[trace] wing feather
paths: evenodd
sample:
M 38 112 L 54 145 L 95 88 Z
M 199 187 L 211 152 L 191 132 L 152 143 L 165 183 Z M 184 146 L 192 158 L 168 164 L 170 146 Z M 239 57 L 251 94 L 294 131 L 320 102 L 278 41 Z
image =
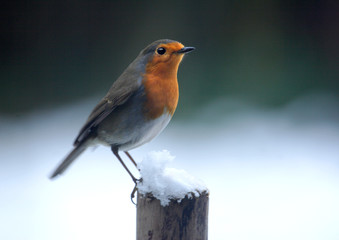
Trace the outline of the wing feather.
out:
M 89 137 L 94 133 L 97 126 L 110 114 L 119 106 L 123 105 L 139 88 L 141 84 L 142 75 L 134 72 L 125 71 L 113 85 L 107 94 L 97 105 L 93 110 L 86 122 L 80 131 L 74 143 L 74 147 L 78 145 Z M 129 78 L 126 77 L 129 76 Z

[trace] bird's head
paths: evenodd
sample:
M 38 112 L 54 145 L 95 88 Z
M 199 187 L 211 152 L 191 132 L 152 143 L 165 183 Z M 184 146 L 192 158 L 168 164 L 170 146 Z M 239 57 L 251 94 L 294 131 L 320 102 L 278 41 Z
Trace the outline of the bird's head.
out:
M 163 75 L 173 76 L 173 74 L 177 74 L 178 67 L 185 53 L 187 53 L 195 49 L 194 47 L 185 47 L 184 45 L 177 41 L 165 39 L 163 40 L 159 40 L 152 43 L 145 48 L 139 55 L 140 59 L 145 61 L 146 72 L 151 73 Z

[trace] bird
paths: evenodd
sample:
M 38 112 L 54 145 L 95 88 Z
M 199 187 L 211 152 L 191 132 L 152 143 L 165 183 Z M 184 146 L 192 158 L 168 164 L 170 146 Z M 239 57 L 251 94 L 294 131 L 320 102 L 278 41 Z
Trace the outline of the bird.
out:
M 179 93 L 177 76 L 178 68 L 185 54 L 194 50 L 194 47 L 186 47 L 178 41 L 166 39 L 162 39 L 153 42 L 143 49 L 135 59 L 123 72 L 112 85 L 108 92 L 94 108 L 83 126 L 80 130 L 74 142 L 72 151 L 68 154 L 52 173 L 50 177 L 52 179 L 60 175 L 73 163 L 75 159 L 89 147 L 99 145 L 109 146 L 111 150 L 130 176 L 136 185 L 139 179 L 136 178 L 127 167 L 118 153 L 122 150 L 137 168 L 136 163 L 128 151 L 147 143 L 161 133 L 163 129 L 167 126 L 175 111 L 178 103 Z

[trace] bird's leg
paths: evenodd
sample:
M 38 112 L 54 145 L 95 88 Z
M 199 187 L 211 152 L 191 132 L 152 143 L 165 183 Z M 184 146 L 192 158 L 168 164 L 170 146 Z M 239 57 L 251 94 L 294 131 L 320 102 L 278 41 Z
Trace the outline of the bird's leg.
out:
M 112 146 L 111 148 L 113 153 L 118 159 L 122 165 L 128 173 L 132 179 L 135 184 L 137 185 L 137 180 L 138 182 L 137 177 L 136 179 L 124 163 L 120 156 L 119 157 L 118 151 L 116 147 Z
M 130 154 L 126 151 L 124 151 L 127 156 L 128 156 L 131 161 L 135 166 L 138 170 L 139 172 L 140 170 L 140 168 L 139 170 L 135 161 Z M 133 199 L 135 195 L 136 190 L 137 192 L 137 184 L 136 184 L 131 194 L 131 199 L 134 204 L 135 204 L 133 200 Z M 142 182 L 142 179 L 139 179 L 136 181 L 141 182 Z
M 128 157 L 138 170 L 140 170 L 137 168 L 137 164 L 136 163 L 130 154 L 126 151 L 124 151 L 125 153 Z
M 114 154 L 118 159 L 128 173 L 131 177 L 135 185 L 132 191 L 131 195 L 131 199 L 132 203 L 136 205 L 134 201 L 133 200 L 135 196 L 135 192 L 137 191 L 137 186 L 138 182 L 140 182 L 143 180 L 136 179 L 124 163 L 120 156 L 116 147 L 112 146 L 111 149 Z M 134 164 L 136 167 L 136 163 L 135 162 L 128 152 L 125 152 L 126 154 L 131 160 Z

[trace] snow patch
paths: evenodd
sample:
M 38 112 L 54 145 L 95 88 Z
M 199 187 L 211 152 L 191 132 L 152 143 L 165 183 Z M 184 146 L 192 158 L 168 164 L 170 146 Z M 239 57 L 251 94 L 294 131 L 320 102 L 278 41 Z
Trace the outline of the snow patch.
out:
M 175 199 L 180 202 L 186 195 L 190 198 L 194 196 L 197 197 L 203 192 L 208 192 L 207 188 L 203 182 L 187 173 L 185 170 L 172 168 L 168 167 L 169 163 L 173 161 L 175 157 L 171 155 L 169 151 L 165 150 L 161 151 L 153 151 L 148 153 L 146 157 L 138 164 L 142 180 L 138 185 L 139 194 L 144 194 L 151 193 L 156 198 L 160 200 L 162 206 L 167 206 L 171 200 Z

